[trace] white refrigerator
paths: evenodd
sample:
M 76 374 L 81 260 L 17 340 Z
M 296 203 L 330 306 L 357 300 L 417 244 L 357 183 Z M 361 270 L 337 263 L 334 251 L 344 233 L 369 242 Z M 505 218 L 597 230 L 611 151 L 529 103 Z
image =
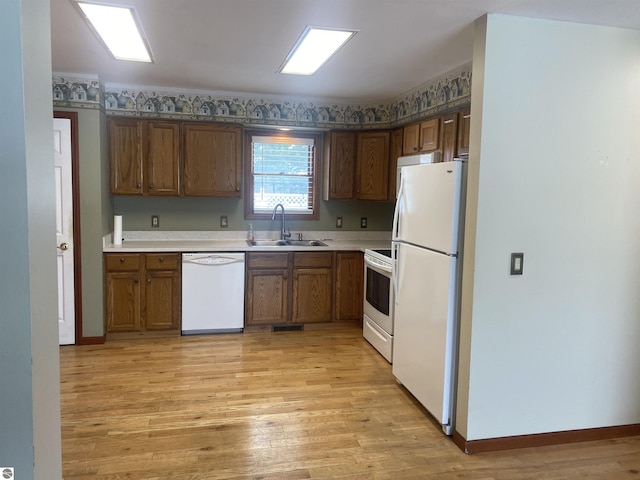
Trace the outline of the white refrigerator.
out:
M 446 434 L 450 435 L 453 431 L 458 336 L 460 275 L 466 165 L 461 159 L 450 162 L 404 167 L 394 215 L 392 240 L 393 280 L 395 299 L 395 331 L 392 370 L 394 375 L 441 424 Z

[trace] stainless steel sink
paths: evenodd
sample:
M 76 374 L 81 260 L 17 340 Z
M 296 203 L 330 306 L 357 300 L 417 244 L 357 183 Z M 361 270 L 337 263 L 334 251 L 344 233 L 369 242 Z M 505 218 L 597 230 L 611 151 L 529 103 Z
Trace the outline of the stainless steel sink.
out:
M 283 247 L 287 246 L 304 247 L 314 247 L 327 246 L 327 244 L 319 240 L 257 240 L 251 241 L 247 240 L 248 246 L 263 247 Z
M 313 247 L 322 246 L 327 246 L 327 244 L 319 240 L 286 240 L 286 243 L 291 246 Z
M 269 247 L 288 246 L 287 242 L 283 240 L 252 240 L 254 241 L 246 240 L 250 247 L 251 246 L 264 247 Z

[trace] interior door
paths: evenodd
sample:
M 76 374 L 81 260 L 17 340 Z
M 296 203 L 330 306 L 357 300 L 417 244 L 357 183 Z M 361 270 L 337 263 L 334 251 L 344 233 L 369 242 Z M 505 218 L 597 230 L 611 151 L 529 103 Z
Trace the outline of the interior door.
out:
M 66 118 L 53 118 L 54 139 L 54 160 L 56 192 L 56 217 L 58 302 L 59 345 L 75 344 L 74 270 L 72 178 L 72 154 L 71 131 L 71 120 Z

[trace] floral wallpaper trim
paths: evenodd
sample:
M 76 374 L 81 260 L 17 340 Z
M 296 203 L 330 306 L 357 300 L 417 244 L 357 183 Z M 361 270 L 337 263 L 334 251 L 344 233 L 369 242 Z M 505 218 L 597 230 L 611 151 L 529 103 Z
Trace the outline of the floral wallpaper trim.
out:
M 104 108 L 109 115 L 195 120 L 249 124 L 339 129 L 389 128 L 433 115 L 437 112 L 470 104 L 471 64 L 466 64 L 414 89 L 388 104 L 368 105 L 345 105 L 299 100 L 279 100 L 251 97 L 219 95 L 214 93 L 191 93 L 154 91 L 135 88 L 117 88 L 103 87 L 97 79 L 82 79 L 59 75 L 53 77 L 53 106 L 88 108 Z

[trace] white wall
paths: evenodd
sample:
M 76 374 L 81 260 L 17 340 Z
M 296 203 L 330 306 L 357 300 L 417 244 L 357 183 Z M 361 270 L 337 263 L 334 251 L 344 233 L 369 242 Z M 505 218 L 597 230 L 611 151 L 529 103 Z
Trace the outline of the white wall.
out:
M 496 15 L 478 21 L 474 60 L 472 102 L 472 148 L 470 158 L 466 248 L 464 259 L 460 381 L 456 429 L 468 440 L 640 423 L 640 104 L 640 31 L 581 25 Z M 509 276 L 510 252 L 524 252 L 524 276 Z
M 15 466 L 15 478 L 53 480 L 61 478 L 60 400 L 57 310 L 57 293 L 54 174 L 53 170 L 50 38 L 50 4 L 39 0 L 7 0 L 0 3 L 0 42 L 4 69 L 0 79 L 4 114 L 0 122 L 0 224 L 0 322 L 2 329 L 0 337 L 0 466 Z

